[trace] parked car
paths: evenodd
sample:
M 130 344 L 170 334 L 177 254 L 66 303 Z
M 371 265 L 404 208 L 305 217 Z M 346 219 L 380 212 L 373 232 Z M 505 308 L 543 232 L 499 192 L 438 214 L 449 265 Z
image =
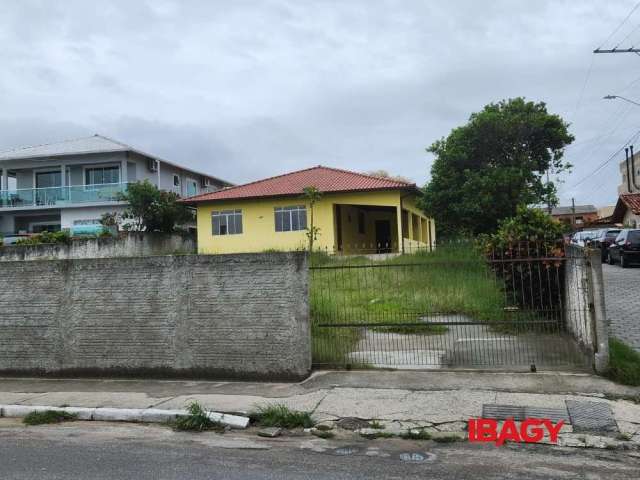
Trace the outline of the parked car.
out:
M 572 237 L 571 244 L 577 245 L 583 247 L 587 245 L 596 235 L 597 231 L 586 230 L 584 231 L 576 232 Z
M 640 229 L 622 229 L 614 241 L 610 246 L 608 250 L 608 263 L 611 265 L 618 263 L 624 268 L 628 267 L 631 263 L 640 261 Z
M 609 247 L 615 240 L 618 235 L 621 231 L 621 229 L 602 229 L 598 231 L 598 235 L 592 240 L 592 248 L 600 249 L 602 261 L 604 262 L 607 260 Z

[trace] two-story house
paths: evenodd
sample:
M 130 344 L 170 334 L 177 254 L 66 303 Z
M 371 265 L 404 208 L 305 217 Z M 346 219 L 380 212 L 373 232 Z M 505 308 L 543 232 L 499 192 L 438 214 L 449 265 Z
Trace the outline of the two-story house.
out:
M 0 152 L 0 233 L 11 234 L 61 230 L 99 222 L 101 215 L 107 212 L 122 212 L 126 207 L 126 203 L 121 201 L 120 194 L 126 191 L 128 183 L 148 180 L 161 189 L 173 191 L 184 197 L 215 191 L 231 185 L 223 180 L 164 160 L 103 136 L 94 136 L 55 143 Z

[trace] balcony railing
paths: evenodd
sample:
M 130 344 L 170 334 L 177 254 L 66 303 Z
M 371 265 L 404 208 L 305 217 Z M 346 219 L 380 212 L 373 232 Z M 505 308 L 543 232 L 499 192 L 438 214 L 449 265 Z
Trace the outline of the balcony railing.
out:
M 121 195 L 126 192 L 128 183 L 116 183 L 114 184 L 102 184 L 58 187 L 23 189 L 0 191 L 0 208 L 13 208 L 58 206 L 76 204 L 99 203 L 115 202 L 121 200 Z

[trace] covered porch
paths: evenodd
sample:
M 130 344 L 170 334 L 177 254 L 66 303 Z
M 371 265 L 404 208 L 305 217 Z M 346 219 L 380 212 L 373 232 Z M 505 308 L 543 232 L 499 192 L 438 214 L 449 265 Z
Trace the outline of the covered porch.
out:
M 390 206 L 364 205 L 353 204 L 333 204 L 335 253 L 347 255 L 370 254 L 390 254 L 415 253 L 419 251 L 430 250 L 435 247 L 433 221 L 415 208 L 410 207 L 406 208 Z

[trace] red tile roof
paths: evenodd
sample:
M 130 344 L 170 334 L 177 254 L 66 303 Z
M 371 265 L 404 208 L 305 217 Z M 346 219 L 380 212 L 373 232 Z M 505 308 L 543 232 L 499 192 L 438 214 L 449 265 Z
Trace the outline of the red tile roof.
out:
M 210 201 L 267 197 L 301 195 L 305 187 L 314 186 L 321 192 L 343 192 L 385 190 L 417 190 L 416 184 L 387 178 L 379 177 L 333 168 L 320 166 L 293 172 L 241 185 L 234 186 L 213 192 L 202 194 L 185 199 L 185 203 L 194 203 Z
M 631 194 L 624 194 L 620 195 L 613 214 L 612 217 L 613 221 L 619 223 L 623 221 L 625 212 L 628 208 L 631 212 L 637 215 L 640 215 L 640 193 L 633 193 Z

